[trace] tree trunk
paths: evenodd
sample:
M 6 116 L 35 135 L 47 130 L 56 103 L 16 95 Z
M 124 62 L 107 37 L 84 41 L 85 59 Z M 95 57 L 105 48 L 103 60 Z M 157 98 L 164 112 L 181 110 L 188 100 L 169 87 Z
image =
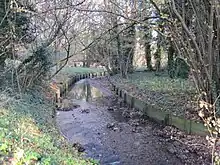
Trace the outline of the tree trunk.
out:
M 121 44 L 120 37 L 118 33 L 117 17 L 113 19 L 113 27 L 115 27 L 113 31 L 112 36 L 115 37 L 115 42 L 112 43 L 113 45 L 112 44 L 113 48 L 116 44 L 116 51 L 113 51 L 112 54 L 111 63 L 112 73 L 114 74 L 118 74 L 120 71 L 120 63 L 121 59 L 120 61 L 121 55 Z
M 170 77 L 170 78 L 174 78 L 175 71 L 174 70 L 174 56 L 175 50 L 173 46 L 173 44 L 170 40 L 170 45 L 168 49 L 168 73 Z
M 145 45 L 145 58 L 147 66 L 147 67 L 151 72 L 153 69 L 151 61 L 151 51 L 150 47 L 151 47 L 150 43 L 146 42 Z
M 121 58 L 120 61 L 121 65 L 120 69 L 123 69 L 121 72 L 124 78 L 128 76 L 127 75 L 128 73 L 132 73 L 134 68 L 133 67 L 134 47 L 135 49 L 135 27 L 134 25 L 125 30 L 124 33 L 122 43 L 123 43 L 122 46 L 123 50 L 121 54 Z
M 133 65 L 134 52 L 135 46 L 135 36 L 136 38 L 135 33 L 135 27 L 134 25 L 130 27 L 128 32 L 129 42 L 128 42 L 130 46 L 130 48 L 128 48 L 128 52 L 129 51 L 127 55 L 128 57 L 128 63 L 127 72 L 129 73 L 133 73 L 134 70 Z
M 86 84 L 86 101 L 88 102 L 91 97 L 92 97 L 91 92 L 91 88 L 90 84 Z
M 156 52 L 154 56 L 155 56 L 156 63 L 155 64 L 156 72 L 159 72 L 161 68 L 161 48 L 159 44 Z

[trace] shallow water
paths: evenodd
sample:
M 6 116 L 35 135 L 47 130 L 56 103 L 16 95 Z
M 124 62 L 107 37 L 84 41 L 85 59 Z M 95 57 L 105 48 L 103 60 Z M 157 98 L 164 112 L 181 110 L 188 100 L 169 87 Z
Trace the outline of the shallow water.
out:
M 67 98 L 81 107 L 65 112 L 59 111 L 57 114 L 57 123 L 63 135 L 72 143 L 81 143 L 85 149 L 85 156 L 99 160 L 102 165 L 150 165 L 177 165 L 182 164 L 175 156 L 168 153 L 165 147 L 158 137 L 153 135 L 153 129 L 155 125 L 147 122 L 144 126 L 132 126 L 130 121 L 132 121 L 121 116 L 121 112 L 123 109 L 120 104 L 116 104 L 115 99 L 111 92 L 96 83 L 96 80 L 82 80 L 75 84 L 75 85 L 67 96 Z M 110 106 L 114 107 L 114 111 L 109 111 L 108 108 Z M 107 125 L 113 125 L 111 128 Z

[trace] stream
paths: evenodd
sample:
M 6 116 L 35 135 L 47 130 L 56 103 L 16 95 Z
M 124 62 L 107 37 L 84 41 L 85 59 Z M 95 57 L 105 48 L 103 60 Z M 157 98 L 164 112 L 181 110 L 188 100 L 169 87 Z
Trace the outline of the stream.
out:
M 119 103 L 118 99 L 113 95 L 112 91 L 98 83 L 96 79 L 85 79 L 76 83 L 68 94 L 67 99 L 71 102 L 80 106 L 70 111 L 58 111 L 56 119 L 57 124 L 61 132 L 72 144 L 77 143 L 82 145 L 85 153 L 85 157 L 87 157 L 99 160 L 101 165 L 179 165 L 183 164 L 178 158 L 167 151 L 163 141 L 159 140 L 161 139 L 152 133 L 154 129 L 159 129 L 158 125 L 150 121 L 143 121 L 143 124 L 137 114 L 131 117 L 125 115 L 126 112 L 130 114 L 133 110 Z

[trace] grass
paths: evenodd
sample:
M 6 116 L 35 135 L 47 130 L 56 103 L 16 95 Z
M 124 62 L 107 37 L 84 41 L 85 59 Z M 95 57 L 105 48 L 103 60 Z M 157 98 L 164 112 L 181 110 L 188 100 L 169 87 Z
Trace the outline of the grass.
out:
M 152 91 L 159 92 L 195 92 L 195 87 L 194 89 L 193 83 L 187 80 L 181 79 L 172 79 L 165 73 L 163 73 L 159 76 L 155 76 L 154 72 L 136 72 L 132 74 L 129 74 L 128 79 L 121 79 L 117 74 L 114 79 L 114 80 L 118 80 L 117 81 L 122 83 L 122 82 L 134 84 L 135 85 L 142 89 L 148 89 Z
M 54 119 L 52 118 L 53 112 L 53 105 L 47 100 L 45 98 L 41 92 L 36 92 L 41 90 L 32 90 L 25 94 L 19 95 L 12 94 L 8 96 L 8 93 L 2 94 L 0 100 L 2 102 L 6 100 L 8 101 L 0 108 L 0 164 L 10 164 L 18 165 L 27 164 L 50 165 L 90 165 L 98 163 L 93 160 L 87 160 L 82 158 L 65 140 L 59 133 L 55 125 Z
M 55 80 L 60 82 L 63 81 L 64 81 L 69 77 L 79 74 L 91 73 L 95 73 L 104 71 L 103 69 L 95 68 L 78 67 L 77 67 L 67 67 L 63 68 L 59 74 L 55 76 Z
M 103 69 L 93 68 L 77 67 L 68 67 L 64 68 L 61 72 L 61 73 L 65 73 L 71 75 L 71 74 L 84 73 L 90 73 L 99 72 L 103 71 Z
M 161 110 L 179 116 L 185 116 L 186 118 L 198 120 L 199 119 L 196 110 L 195 112 L 195 107 L 196 101 L 195 103 L 196 90 L 192 81 L 181 79 L 171 79 L 167 74 L 162 72 L 157 77 L 154 72 L 136 72 L 128 75 L 128 79 L 124 79 L 119 76 L 121 75 L 116 75 L 111 78 L 115 81 L 120 87 L 125 89 L 129 93 L 143 100 Z

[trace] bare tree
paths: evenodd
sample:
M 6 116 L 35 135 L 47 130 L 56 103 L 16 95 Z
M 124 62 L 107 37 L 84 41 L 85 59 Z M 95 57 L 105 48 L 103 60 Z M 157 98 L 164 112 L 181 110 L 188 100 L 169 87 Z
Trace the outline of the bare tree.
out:
M 178 1 L 172 0 L 166 2 L 169 4 L 170 10 L 169 16 L 173 23 L 170 23 L 169 26 L 170 33 L 174 42 L 176 46 L 177 51 L 183 55 L 188 61 L 192 69 L 192 73 L 195 84 L 200 95 L 199 102 L 200 109 L 199 114 L 202 118 L 207 126 L 210 132 L 210 141 L 213 146 L 213 159 L 212 163 L 214 164 L 214 160 L 215 146 L 219 136 L 219 131 L 220 125 L 218 124 L 219 118 L 219 100 L 220 83 L 219 78 L 220 74 L 219 69 L 220 64 L 219 57 L 219 41 L 220 35 L 219 31 L 220 25 L 220 14 L 218 6 L 220 5 L 220 2 L 215 0 L 203 1 L 194 1 L 190 0 Z

